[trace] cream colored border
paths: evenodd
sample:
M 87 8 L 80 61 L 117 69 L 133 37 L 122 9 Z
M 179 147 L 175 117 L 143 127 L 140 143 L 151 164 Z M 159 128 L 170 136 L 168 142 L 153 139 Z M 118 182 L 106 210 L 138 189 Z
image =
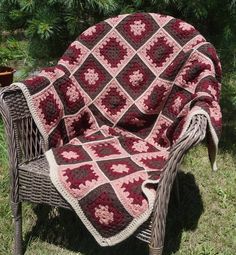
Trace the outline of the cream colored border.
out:
M 191 121 L 193 117 L 194 116 L 200 114 L 204 115 L 207 118 L 208 122 L 209 129 L 215 148 L 215 155 L 218 151 L 218 146 L 219 140 L 217 135 L 215 131 L 211 122 L 211 119 L 209 115 L 206 111 L 202 109 L 199 109 L 194 111 L 189 114 L 187 119 L 185 123 L 182 131 L 178 139 L 180 139 L 184 134 L 190 125 Z M 211 161 L 211 166 L 213 171 L 217 171 L 216 156 L 216 155 L 215 156 L 212 163 Z M 208 150 L 210 151 L 210 149 L 208 146 Z
M 126 239 L 131 235 L 132 235 L 135 230 L 146 221 L 147 221 L 150 216 L 153 209 L 154 204 L 155 200 L 155 194 L 144 186 L 149 183 L 154 183 L 156 184 L 160 181 L 154 181 L 148 180 L 143 183 L 142 187 L 143 191 L 146 196 L 148 201 L 149 209 L 143 213 L 140 217 L 136 218 L 123 230 L 119 233 L 109 238 L 102 237 L 87 218 L 79 204 L 77 199 L 72 196 L 64 187 L 60 180 L 58 166 L 55 160 L 52 149 L 45 153 L 50 167 L 50 177 L 52 182 L 61 195 L 66 199 L 75 211 L 81 220 L 96 240 L 101 246 L 111 246 L 116 244 Z

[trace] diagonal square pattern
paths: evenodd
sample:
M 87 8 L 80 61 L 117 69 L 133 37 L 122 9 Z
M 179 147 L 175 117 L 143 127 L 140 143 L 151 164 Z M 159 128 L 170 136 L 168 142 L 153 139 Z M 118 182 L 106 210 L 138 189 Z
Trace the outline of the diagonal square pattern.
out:
M 114 159 L 110 160 L 100 161 L 97 162 L 100 168 L 107 177 L 111 180 L 119 179 L 120 178 L 133 173 L 144 169 L 142 168 L 136 164 L 129 158 L 122 158 L 120 159 Z
M 63 106 L 61 101 L 58 95 L 53 87 L 49 87 L 49 88 L 40 93 L 35 96 L 35 105 L 37 106 L 39 115 L 42 120 L 42 123 L 46 131 L 50 130 L 58 124 L 63 114 Z
M 159 114 L 166 99 L 166 98 L 172 87 L 172 86 L 171 82 L 168 82 L 160 79 L 156 79 L 145 92 L 142 96 L 136 103 L 139 109 L 140 109 L 144 112 L 150 114 Z
M 167 132 L 170 127 L 171 127 L 172 121 L 172 120 L 161 114 L 160 114 L 152 129 L 150 134 L 149 135 L 146 140 L 160 150 L 166 151 L 164 150 L 166 150 L 170 147 L 171 143 L 168 137 L 167 136 Z
M 68 130 L 69 135 L 70 139 L 72 139 L 75 137 L 85 134 L 87 130 L 91 129 L 96 127 L 96 122 L 93 116 L 88 109 L 84 108 L 85 109 L 82 109 L 75 115 L 65 118 L 64 118 L 67 131 Z
M 174 120 L 183 109 L 190 100 L 192 96 L 188 91 L 178 86 L 174 85 L 169 95 L 165 105 L 164 106 L 162 112 L 169 118 L 173 120 Z
M 133 48 L 137 50 L 138 49 L 156 32 L 159 28 L 158 24 L 155 21 L 150 14 L 144 13 L 137 13 L 136 15 L 130 16 L 130 15 L 125 18 L 118 24 L 116 28 L 121 35 L 128 41 Z
M 56 161 L 58 165 L 62 165 L 73 164 L 81 163 L 87 161 L 93 161 L 82 147 L 81 145 L 77 146 L 70 144 L 66 144 L 66 145 L 53 150 L 55 158 Z
M 63 55 L 61 59 L 59 60 L 58 64 L 61 65 L 65 66 L 69 71 L 70 73 L 77 68 L 78 65 L 82 63 L 84 59 L 88 56 L 89 52 L 89 50 L 78 41 L 74 41 L 69 47 Z
M 158 150 L 152 145 L 143 140 L 136 137 L 128 137 L 120 136 L 119 139 L 120 143 L 125 150 L 131 155 L 140 154 L 141 152 L 141 154 L 149 152 L 154 152 Z
M 24 83 L 27 87 L 31 95 L 35 94 L 39 92 L 43 89 L 47 87 L 50 83 L 49 79 L 45 77 L 41 76 L 35 76 L 37 77 L 32 77 L 28 79 L 25 80 Z
M 124 15 L 120 15 L 109 18 L 104 21 L 106 22 L 113 27 L 114 27 L 122 21 L 120 20 L 122 20 L 127 16 L 130 14 L 122 14 Z
M 178 51 L 181 49 L 179 45 L 172 39 L 168 36 L 167 36 L 166 32 L 162 29 L 150 40 L 144 45 L 140 51 L 139 55 L 144 58 L 152 69 L 153 70 L 158 74 L 160 73 L 160 72 L 166 65 L 168 63 L 176 56 Z
M 73 167 L 72 167 L 68 165 L 62 165 L 60 168 L 60 178 L 66 190 L 78 200 L 82 198 L 93 189 L 97 186 L 102 185 L 106 182 L 106 180 L 104 176 L 95 163 L 91 161 L 92 162 L 85 162 L 78 164 L 74 164 Z
M 125 229 L 128 224 L 132 221 L 132 217 L 130 215 L 123 206 L 121 202 L 117 201 L 116 194 L 110 184 L 105 184 L 97 188 L 92 190 L 88 195 L 88 196 L 81 199 L 80 204 L 83 211 L 85 211 L 89 220 L 104 237 L 111 237 L 114 233 L 118 234 L 122 229 Z
M 183 46 L 184 45 L 197 35 L 200 33 L 191 25 L 186 23 L 179 19 L 171 19 L 164 27 L 164 29 L 177 41 L 179 45 Z
M 150 13 L 150 14 L 154 19 L 160 27 L 162 27 L 172 19 L 174 18 L 172 17 L 167 15 L 154 13 Z
M 158 151 L 151 153 L 144 153 L 136 155 L 133 156 L 133 160 L 138 164 L 144 168 L 150 171 L 162 170 L 164 166 L 169 155 L 169 151 L 165 150 L 167 151 L 161 150 L 163 151 Z
M 140 58 L 136 54 L 132 59 L 119 74 L 117 77 L 118 82 L 121 84 L 125 91 L 127 91 L 129 94 L 134 100 L 138 98 L 149 86 L 155 78 L 155 76 L 151 71 Z
M 96 120 L 97 123 L 100 127 L 104 125 L 111 126 L 114 124 L 106 118 L 95 105 L 96 104 L 92 104 L 87 108 L 89 108 L 92 114 Z
M 103 38 L 105 37 L 107 33 L 111 30 L 111 26 L 106 22 L 101 22 L 91 27 L 86 30 L 78 37 L 78 41 L 79 41 L 88 48 L 91 49 Z
M 90 144 L 85 144 L 84 147 L 85 149 L 93 159 L 100 160 L 105 159 L 103 160 L 109 159 L 113 159 L 117 158 L 126 157 L 128 156 L 128 154 L 121 146 L 119 142 L 116 138 L 111 138 L 111 139 L 103 141 L 94 142 Z
M 111 76 L 101 64 L 95 59 L 93 55 L 90 55 L 74 74 L 74 76 L 78 83 L 87 94 L 93 99 L 96 97 L 111 79 L 112 78 Z
M 101 131 L 97 131 L 85 136 L 81 136 L 77 137 L 78 140 L 83 143 L 91 142 L 93 141 L 106 139 L 102 132 Z
M 116 75 L 121 69 L 123 66 L 127 64 L 134 54 L 134 51 L 125 40 L 121 38 L 121 36 L 116 32 L 114 31 L 110 33 L 94 48 L 93 53 L 96 57 L 109 71 L 112 75 Z
M 133 133 L 139 137 L 144 138 L 146 138 L 150 132 L 155 121 L 157 117 L 157 114 L 150 114 L 148 115 L 143 113 L 134 105 L 132 105 L 125 113 L 122 117 L 117 124 L 117 127 L 120 127 Z M 126 124 L 129 123 L 129 125 Z
M 121 200 L 126 210 L 134 217 L 145 211 L 148 205 L 147 201 L 144 199 L 142 190 L 141 185 L 147 177 L 147 173 L 144 171 L 140 171 L 128 176 L 121 178 L 123 179 L 114 180 L 112 184 Z
M 53 84 L 54 87 L 58 94 L 60 98 L 63 103 L 65 114 L 74 114 L 80 110 L 84 105 L 84 101 L 80 93 L 80 91 L 78 87 L 73 83 L 71 79 L 66 76 L 63 76 L 55 81 Z
M 176 57 L 166 68 L 160 75 L 160 78 L 171 81 L 174 81 L 177 75 L 180 71 L 182 67 L 191 53 L 193 51 L 187 52 L 181 51 Z
M 131 106 L 132 102 L 127 95 L 122 90 L 119 86 L 117 82 L 115 80 L 111 82 L 111 84 L 99 95 L 100 96 L 96 99 L 95 104 L 100 111 L 111 121 L 113 122 L 113 123 L 117 121 L 124 112 Z
M 194 93 L 197 85 L 200 80 L 206 76 L 210 74 L 210 72 L 215 69 L 214 68 L 210 62 L 203 56 L 199 53 L 196 52 L 191 55 L 189 59 L 188 64 L 185 64 L 175 81 L 176 84 L 181 87 L 187 90 L 191 93 Z

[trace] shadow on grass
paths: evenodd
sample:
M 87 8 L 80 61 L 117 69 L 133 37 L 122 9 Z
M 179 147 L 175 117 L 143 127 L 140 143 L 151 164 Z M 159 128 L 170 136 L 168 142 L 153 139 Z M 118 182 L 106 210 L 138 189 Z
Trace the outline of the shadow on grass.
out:
M 71 251 L 79 252 L 86 255 L 131 255 L 135 254 L 140 255 L 148 254 L 148 246 L 134 237 L 131 237 L 120 244 L 110 247 L 100 247 L 89 233 L 75 214 L 71 211 L 63 209 L 53 209 L 49 206 L 39 205 L 33 209 L 37 216 L 37 222 L 25 236 L 25 247 L 26 251 L 29 241 L 37 237 L 44 241 L 54 244 Z M 182 231 L 191 231 L 197 229 L 198 221 L 203 211 L 203 204 L 198 186 L 196 184 L 194 176 L 190 173 L 183 173 L 181 170 L 178 175 L 179 180 L 180 198 L 180 203 L 178 206 L 175 200 L 174 189 L 170 198 L 169 211 L 167 220 L 165 244 L 163 255 L 169 255 L 178 250 L 180 246 Z
M 166 234 L 165 239 L 164 250 L 163 255 L 169 255 L 178 251 L 180 247 L 182 235 L 183 231 L 193 231 L 197 228 L 199 219 L 201 215 L 204 211 L 203 203 L 199 188 L 192 173 L 185 173 L 181 171 L 178 174 L 179 184 L 180 204 L 176 206 L 176 202 L 174 200 L 175 189 L 173 189 L 169 205 L 166 228 Z

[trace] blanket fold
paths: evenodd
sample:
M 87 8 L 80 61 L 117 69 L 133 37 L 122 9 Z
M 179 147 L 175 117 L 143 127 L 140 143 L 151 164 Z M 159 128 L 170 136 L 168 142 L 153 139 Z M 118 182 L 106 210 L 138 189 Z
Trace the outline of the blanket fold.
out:
M 205 115 L 208 121 L 209 152 L 212 168 L 216 170 L 215 161 L 221 127 L 221 113 L 219 103 L 220 92 L 221 66 L 214 47 L 203 38 L 194 27 L 173 17 L 151 13 L 136 13 L 138 14 L 122 15 L 108 19 L 86 30 L 73 42 L 55 67 L 44 69 L 36 76 L 14 85 L 20 87 L 25 96 L 34 120 L 44 139 L 47 149 L 45 154 L 50 167 L 50 178 L 59 192 L 71 205 L 82 221 L 101 246 L 113 245 L 125 239 L 150 217 L 155 199 L 155 191 L 172 147 L 187 130 L 194 115 L 199 114 Z

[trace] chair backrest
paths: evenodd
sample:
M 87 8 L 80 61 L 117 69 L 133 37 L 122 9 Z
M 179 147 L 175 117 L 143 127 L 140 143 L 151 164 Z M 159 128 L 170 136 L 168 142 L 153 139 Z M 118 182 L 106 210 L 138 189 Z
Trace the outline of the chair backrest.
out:
M 111 18 L 91 27 L 84 32 L 72 43 L 59 62 L 59 65 L 64 66 L 73 79 L 79 86 L 85 99 L 87 105 L 99 123 L 125 128 L 143 138 L 147 137 L 153 127 L 156 120 L 165 103 L 170 92 L 173 88 L 172 84 L 183 65 L 193 50 L 195 45 L 206 41 L 194 27 L 178 19 L 168 16 L 151 13 L 136 13 L 138 14 L 121 15 Z M 175 115 L 174 110 L 166 115 L 171 119 L 171 114 Z
M 27 95 L 31 94 L 33 102 L 32 109 L 36 106 L 37 110 L 33 111 L 34 117 L 40 125 L 40 131 L 44 138 L 46 147 L 56 147 L 79 135 L 83 135 L 86 131 L 104 125 L 122 128 L 161 148 L 169 148 L 173 141 L 177 130 L 181 133 L 180 123 L 186 114 L 196 93 L 210 96 L 212 90 L 218 98 L 219 87 L 216 78 L 220 76 L 220 64 L 213 46 L 205 40 L 193 26 L 173 17 L 150 13 L 135 13 L 111 18 L 91 27 L 81 34 L 69 47 L 56 66 L 43 71 L 36 77 L 29 79 L 20 85 Z
M 123 15 L 108 19 L 88 29 L 73 42 L 55 67 L 44 70 L 37 76 L 26 80 L 22 83 L 27 87 L 27 94 L 33 95 L 37 102 L 47 102 L 43 113 L 50 116 L 43 116 L 50 121 L 50 131 L 45 138 L 44 130 L 39 131 L 33 120 L 25 100 L 20 90 L 15 88 L 10 89 L 3 94 L 13 119 L 14 130 L 8 131 L 17 134 L 17 152 L 19 160 L 23 162 L 42 155 L 42 147 L 49 148 L 58 146 L 81 134 L 94 123 L 100 126 L 104 125 L 121 127 L 148 141 L 162 148 L 169 148 L 173 140 L 173 135 L 180 133 L 181 129 L 181 114 L 185 112 L 195 94 L 211 96 L 218 102 L 220 88 L 218 82 L 220 81 L 221 73 L 220 63 L 213 46 L 209 43 L 190 25 L 178 19 L 168 16 L 150 13 L 139 13 L 135 14 Z M 52 101 L 48 101 L 48 97 L 41 97 L 41 91 L 45 91 L 45 87 L 50 93 L 54 90 L 56 101 L 54 111 L 47 111 L 47 107 L 52 107 Z M 75 98 L 79 89 L 85 102 L 79 97 Z M 59 101 L 60 107 L 56 107 Z

